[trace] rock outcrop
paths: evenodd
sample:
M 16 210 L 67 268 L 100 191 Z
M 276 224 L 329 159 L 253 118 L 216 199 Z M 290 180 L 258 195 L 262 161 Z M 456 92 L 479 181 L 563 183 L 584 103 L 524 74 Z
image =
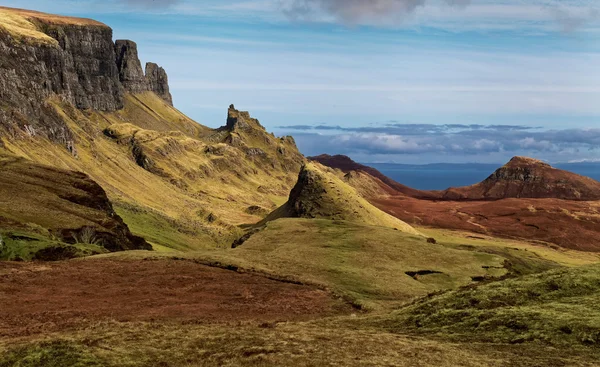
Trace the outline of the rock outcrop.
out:
M 150 250 L 151 246 L 143 239 L 132 234 L 127 226 L 115 212 L 104 190 L 86 175 L 82 173 L 63 170 L 36 164 L 22 158 L 7 156 L 0 156 L 0 216 L 0 227 L 24 230 L 44 230 L 66 243 L 76 243 L 97 244 L 111 251 L 142 249 Z
M 149 89 L 160 97 L 166 102 L 170 105 L 173 105 L 172 95 L 171 95 L 168 82 L 168 77 L 166 71 L 161 67 L 154 63 L 150 62 L 146 64 L 145 73 L 146 71 L 146 78 Z
M 12 134 L 42 135 L 56 142 L 66 144 L 72 140 L 71 132 L 47 101 L 50 96 L 55 95 L 81 109 L 93 109 L 103 111 L 113 111 L 123 107 L 123 90 L 119 81 L 112 40 L 112 30 L 103 24 L 91 21 L 81 20 L 74 22 L 51 20 L 45 14 L 28 12 L 22 15 L 17 11 L 0 9 L 13 17 L 19 17 L 37 31 L 28 33 L 26 37 L 19 33 L 21 29 L 0 28 L 0 126 Z
M 124 87 L 127 91 L 132 93 L 153 92 L 170 105 L 172 106 L 173 102 L 169 87 L 167 74 L 165 70 L 155 63 L 147 62 L 144 73 L 138 54 L 137 44 L 130 40 L 116 40 L 115 45 L 116 62 L 119 72 L 119 78 Z
M 173 103 L 168 90 L 166 73 L 160 68 L 153 69 L 149 80 L 144 74 L 138 57 L 135 42 L 118 40 L 116 45 L 112 40 L 113 30 L 102 23 L 87 19 L 57 16 L 38 12 L 0 7 L 0 14 L 4 20 L 0 25 L 0 129 L 13 138 L 21 136 L 41 136 L 74 150 L 73 133 L 52 106 L 57 102 L 68 102 L 78 109 L 111 112 L 122 109 L 124 105 L 124 91 L 135 93 L 154 90 L 169 103 Z
M 119 78 L 125 89 L 133 93 L 139 93 L 150 90 L 147 81 L 138 56 L 137 44 L 135 42 L 128 40 L 117 40 L 115 43 L 116 64 L 119 71 Z
M 485 180 L 478 184 L 467 187 L 449 189 L 443 192 L 443 198 L 450 200 L 493 200 L 509 198 L 546 198 L 570 200 L 600 200 L 600 183 L 590 178 L 566 171 L 557 169 L 544 162 L 535 159 L 524 157 L 514 157 L 505 165 L 497 170 Z

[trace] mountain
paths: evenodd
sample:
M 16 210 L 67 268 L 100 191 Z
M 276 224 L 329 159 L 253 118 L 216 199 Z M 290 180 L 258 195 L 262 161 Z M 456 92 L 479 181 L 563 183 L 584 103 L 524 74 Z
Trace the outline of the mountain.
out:
M 0 155 L 22 157 L 33 163 L 64 171 L 83 172 L 104 189 L 115 210 L 135 235 L 143 235 L 154 247 L 184 250 L 228 245 L 243 232 L 237 225 L 256 222 L 285 202 L 304 161 L 291 137 L 276 137 L 265 130 L 258 120 L 232 106 L 228 109 L 225 123 L 219 128 L 210 128 L 195 122 L 173 107 L 166 70 L 150 62 L 143 69 L 135 42 L 128 40 L 113 41 L 111 28 L 97 21 L 1 7 L 0 12 L 0 119 Z
M 339 169 L 346 173 L 353 171 L 361 171 L 383 182 L 382 189 L 391 192 L 397 192 L 416 197 L 430 197 L 429 193 L 411 188 L 395 181 L 386 176 L 376 169 L 353 161 L 350 157 L 342 155 L 335 155 L 333 156 L 326 154 L 321 155 L 307 158 L 307 159 L 318 162 L 329 167 Z
M 483 182 L 472 186 L 459 188 L 452 188 L 443 192 L 443 199 L 460 200 L 494 200 L 508 198 L 550 198 L 570 200 L 600 200 L 600 183 L 590 178 L 566 171 L 557 169 L 544 162 L 535 159 L 524 157 L 514 157 L 505 165 L 497 170 Z

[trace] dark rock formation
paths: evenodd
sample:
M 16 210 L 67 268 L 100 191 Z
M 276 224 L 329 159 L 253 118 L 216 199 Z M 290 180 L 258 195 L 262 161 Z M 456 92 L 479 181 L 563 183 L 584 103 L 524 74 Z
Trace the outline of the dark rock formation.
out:
M 169 105 L 173 105 L 172 96 L 169 89 L 168 79 L 166 71 L 161 67 L 154 63 L 150 62 L 146 64 L 146 78 L 149 90 L 153 92 L 166 101 Z
M 257 119 L 252 118 L 247 111 L 238 111 L 232 103 L 228 110 L 228 115 L 226 125 L 224 129 L 231 132 L 240 131 L 250 131 L 253 129 L 257 129 L 262 131 L 266 131 Z
M 52 103 L 67 102 L 79 109 L 88 109 L 110 112 L 122 109 L 124 104 L 124 90 L 134 93 L 153 91 L 172 105 L 165 71 L 154 64 L 148 64 L 149 78 L 145 76 L 138 57 L 136 44 L 131 41 L 112 41 L 112 29 L 105 25 L 88 19 L 70 18 L 17 9 L 1 8 L 5 12 L 22 17 L 23 22 L 28 22 L 40 33 L 25 34 L 11 33 L 0 26 L 0 131 L 14 138 L 21 136 L 41 136 L 63 145 L 72 151 L 76 152 L 73 136 L 62 117 L 57 114 Z
M 123 89 L 119 82 L 112 40 L 112 30 L 108 27 L 100 25 L 79 25 L 46 23 L 42 18 L 38 22 L 41 29 L 56 41 L 52 43 L 23 42 L 14 38 L 10 33 L 0 29 L 0 126 L 12 136 L 16 134 L 39 135 L 65 145 L 72 141 L 72 135 L 65 123 L 47 101 L 50 96 L 55 95 L 81 109 L 92 109 L 104 111 L 113 111 L 123 107 Z
M 138 56 L 137 44 L 135 42 L 128 40 L 117 40 L 115 43 L 116 64 L 119 71 L 119 80 L 127 91 L 134 93 L 144 92 L 149 90 L 148 82 L 147 81 Z

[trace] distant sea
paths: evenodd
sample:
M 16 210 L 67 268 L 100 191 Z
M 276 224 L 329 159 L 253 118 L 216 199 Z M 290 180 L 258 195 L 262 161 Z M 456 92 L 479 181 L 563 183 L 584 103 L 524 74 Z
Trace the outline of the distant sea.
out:
M 438 164 L 418 165 L 395 164 L 383 163 L 363 163 L 377 169 L 385 175 L 400 183 L 417 189 L 426 190 L 443 190 L 450 187 L 468 186 L 479 182 L 485 179 L 503 164 L 448 164 L 442 163 Z M 565 164 L 553 164 L 554 167 L 590 177 L 596 180 L 600 181 L 600 163 L 567 163 Z

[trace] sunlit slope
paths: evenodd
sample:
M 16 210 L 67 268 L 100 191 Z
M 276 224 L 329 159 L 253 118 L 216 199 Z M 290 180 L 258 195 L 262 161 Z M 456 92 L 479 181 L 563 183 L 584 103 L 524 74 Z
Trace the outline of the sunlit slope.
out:
M 316 163 L 312 162 L 306 164 L 302 169 L 298 177 L 298 181 L 292 190 L 286 203 L 268 216 L 265 221 L 288 217 L 295 218 L 312 218 L 349 221 L 369 225 L 388 227 L 415 235 L 419 234 L 414 228 L 398 219 L 378 209 L 364 199 L 358 192 L 344 180 L 340 171 L 335 171 Z
M 0 28 L 8 32 L 15 39 L 34 44 L 48 44 L 53 45 L 58 44 L 56 40 L 45 33 L 41 31 L 39 23 L 40 20 L 47 24 L 62 25 L 72 25 L 109 28 L 104 24 L 91 19 L 79 18 L 48 14 L 30 10 L 10 8 L 0 6 Z
M 143 240 L 132 235 L 122 220 L 114 211 L 103 189 L 83 173 L 62 170 L 36 164 L 19 157 L 0 155 L 0 237 L 0 259 L 42 259 L 53 256 L 39 252 L 44 248 L 53 247 L 53 252 L 61 253 L 70 252 L 66 257 L 76 257 L 82 248 L 65 248 L 65 244 L 91 245 L 95 252 L 141 249 L 149 249 L 149 245 Z
M 33 161 L 61 168 L 85 172 L 103 187 L 119 213 L 129 222 L 134 233 L 145 236 L 149 229 L 144 224 L 150 216 L 162 233 L 147 238 L 151 242 L 181 250 L 228 245 L 239 236 L 238 224 L 256 222 L 262 219 L 260 210 L 254 212 L 248 208 L 264 208 L 264 211 L 272 210 L 284 202 L 295 181 L 303 159 L 292 141 L 275 137 L 263 130 L 252 131 L 254 135 L 263 135 L 261 147 L 252 147 L 252 141 L 241 147 L 207 138 L 221 130 L 212 130 L 192 121 L 151 93 L 126 96 L 124 109 L 113 113 L 79 110 L 58 100 L 51 100 L 52 105 L 73 133 L 75 143 L 71 151 L 37 136 L 3 139 L 5 150 Z M 170 231 L 183 235 L 172 242 L 173 236 L 163 236 Z
M 391 315 L 377 320 L 373 323 L 396 332 L 411 331 L 428 334 L 432 334 L 455 340 L 473 340 L 490 342 L 515 343 L 522 343 L 535 341 L 555 344 L 599 346 L 600 342 L 600 313 L 597 306 L 600 301 L 600 266 L 596 264 L 574 268 L 565 268 L 484 285 L 474 288 L 467 288 L 424 299 Z

